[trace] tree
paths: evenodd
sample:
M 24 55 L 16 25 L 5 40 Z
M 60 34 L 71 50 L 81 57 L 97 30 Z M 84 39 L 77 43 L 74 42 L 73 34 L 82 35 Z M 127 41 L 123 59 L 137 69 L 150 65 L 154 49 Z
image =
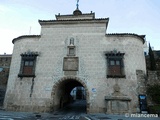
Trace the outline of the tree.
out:
M 160 85 L 159 84 L 155 84 L 153 85 L 149 85 L 147 88 L 147 95 L 149 95 L 151 97 L 152 101 L 158 104 L 160 104 Z
M 155 69 L 156 71 L 156 62 L 155 61 L 154 54 L 150 45 L 150 42 L 149 44 L 149 51 L 150 65 L 150 70 L 154 71 Z

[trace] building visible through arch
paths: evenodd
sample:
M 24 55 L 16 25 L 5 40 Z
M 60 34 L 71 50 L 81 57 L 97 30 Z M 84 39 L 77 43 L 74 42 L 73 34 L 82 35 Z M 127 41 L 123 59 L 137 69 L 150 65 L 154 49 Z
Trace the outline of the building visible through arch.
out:
M 69 77 L 65 77 L 58 81 L 53 87 L 52 94 L 51 92 L 51 97 L 53 100 L 52 106 L 51 106 L 53 110 L 54 111 L 59 109 L 60 108 L 64 107 L 67 103 L 71 102 L 71 99 L 73 99 L 71 95 L 70 94 L 73 89 L 74 88 L 78 86 L 83 87 L 84 87 L 84 88 L 86 92 L 85 95 L 86 93 L 86 112 L 88 112 L 89 108 L 89 92 L 87 87 L 85 83 L 83 83 L 85 82 L 76 77 L 71 77 L 67 76 Z
M 84 87 L 80 86 L 76 86 L 78 87 L 73 88 L 70 94 L 71 94 L 71 95 L 74 101 L 75 100 L 79 100 L 77 99 L 84 100 L 86 99 L 86 93 Z
M 140 111 L 139 100 L 138 96 L 142 94 L 145 95 L 144 84 L 146 71 L 145 58 L 143 50 L 143 45 L 145 41 L 145 35 L 140 35 L 128 33 L 111 33 L 113 34 L 106 33 L 108 25 L 109 18 L 95 18 L 95 13 L 82 13 L 78 8 L 71 15 L 56 15 L 56 20 L 39 20 L 39 24 L 41 25 L 41 35 L 27 35 L 18 37 L 12 40 L 14 47 L 7 88 L 4 104 L 5 110 L 43 112 L 54 111 L 64 106 L 69 100 L 69 94 L 74 87 L 79 86 L 83 86 L 86 91 L 86 113 L 117 113 L 135 113 Z

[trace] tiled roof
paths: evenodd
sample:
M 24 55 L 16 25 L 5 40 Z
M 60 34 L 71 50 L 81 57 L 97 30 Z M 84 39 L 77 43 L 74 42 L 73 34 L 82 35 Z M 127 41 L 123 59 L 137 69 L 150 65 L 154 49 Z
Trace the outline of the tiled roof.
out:
M 71 19 L 67 20 L 39 20 L 39 22 L 41 25 L 44 24 L 49 24 L 58 23 L 56 24 L 61 23 L 66 23 L 73 22 L 71 23 L 76 22 L 94 22 L 107 21 L 110 19 L 108 18 L 97 18 L 95 19 L 77 19 L 69 20 Z
M 13 39 L 12 42 L 14 45 L 14 42 L 20 39 L 27 38 L 31 38 L 40 37 L 40 35 L 22 35 L 24 36 L 20 36 L 18 37 Z
M 0 57 L 11 57 L 13 55 L 11 54 L 0 54 Z
M 105 35 L 108 36 L 121 36 L 119 37 L 124 36 L 133 36 L 137 37 L 141 39 L 144 44 L 145 42 L 145 35 L 140 35 L 133 33 L 109 33 Z
M 53 22 L 66 21 L 87 21 L 100 20 L 108 20 L 110 18 L 97 18 L 95 19 L 80 19 L 66 20 L 39 20 L 39 22 Z
M 95 15 L 95 13 L 91 11 L 91 13 L 84 13 L 80 16 L 89 15 Z M 72 14 L 60 15 L 61 14 L 55 16 L 75 16 Z

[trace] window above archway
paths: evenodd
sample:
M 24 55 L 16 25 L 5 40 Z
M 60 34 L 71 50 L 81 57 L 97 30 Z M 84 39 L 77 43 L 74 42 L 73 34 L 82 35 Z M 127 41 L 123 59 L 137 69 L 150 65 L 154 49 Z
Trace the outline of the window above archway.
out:
M 74 38 L 70 38 L 70 44 L 68 46 L 68 54 L 66 55 L 71 56 L 75 56 L 76 55 L 75 50 L 76 46 L 75 48 L 74 42 Z

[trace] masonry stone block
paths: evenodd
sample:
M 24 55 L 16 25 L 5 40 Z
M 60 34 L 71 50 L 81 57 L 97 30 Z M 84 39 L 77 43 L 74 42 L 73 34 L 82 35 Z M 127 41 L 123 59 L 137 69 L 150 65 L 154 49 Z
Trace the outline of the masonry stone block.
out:
M 108 24 L 108 19 L 91 19 L 87 21 L 83 20 L 68 21 L 50 21 L 50 23 L 43 21 L 40 22 L 41 26 L 41 35 L 37 36 L 24 36 L 14 39 L 14 47 L 12 60 L 9 77 L 7 90 L 5 100 L 5 108 L 10 110 L 23 111 L 33 111 L 44 112 L 52 110 L 57 110 L 60 105 L 60 101 L 61 97 L 59 95 L 65 94 L 62 87 L 65 81 L 74 80 L 81 84 L 86 90 L 86 100 L 87 106 L 86 111 L 95 113 L 96 112 L 106 112 L 108 105 L 109 107 L 114 106 L 110 109 L 109 113 L 113 111 L 117 112 L 117 108 L 122 112 L 126 111 L 137 112 L 138 107 L 138 94 L 141 93 L 140 86 L 145 84 L 140 84 L 137 82 L 143 83 L 143 76 L 146 72 L 145 63 L 145 58 L 143 52 L 143 43 L 144 39 L 140 36 L 135 34 L 106 34 L 106 24 Z M 123 61 L 124 61 L 124 68 L 125 78 L 107 78 L 107 70 L 108 68 L 107 63 L 107 59 L 105 55 L 106 52 L 110 52 L 115 50 L 118 52 L 125 53 Z M 34 85 L 32 81 L 33 78 L 27 77 L 19 78 L 18 75 L 20 70 L 21 62 L 21 54 L 30 51 L 37 52 L 39 53 L 37 57 L 36 61 Z M 67 49 L 70 43 L 70 37 L 74 38 L 75 52 L 75 56 L 71 56 L 74 58 L 78 58 L 78 61 L 73 64 L 66 63 L 64 67 L 64 58 L 69 58 L 68 54 Z M 117 100 L 109 101 L 105 100 L 105 96 L 112 96 L 114 91 L 114 84 L 118 84 L 120 88 L 120 92 L 123 97 L 126 96 L 132 100 L 130 102 L 126 101 Z M 143 71 L 137 75 L 137 70 Z M 76 73 L 71 72 L 74 69 Z M 65 72 L 65 71 L 69 69 L 69 72 Z

